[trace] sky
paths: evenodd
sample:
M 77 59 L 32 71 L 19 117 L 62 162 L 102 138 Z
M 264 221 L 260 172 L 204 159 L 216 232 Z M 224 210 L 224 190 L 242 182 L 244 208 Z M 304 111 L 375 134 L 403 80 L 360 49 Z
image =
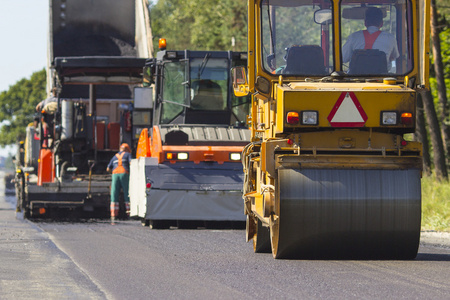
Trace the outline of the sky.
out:
M 33 73 L 42 69 L 46 66 L 47 60 L 47 41 L 49 0 L 0 0 L 0 32 L 1 36 L 0 51 L 0 92 L 7 90 L 18 81 L 24 78 L 29 78 Z M 5 156 L 12 150 L 10 149 L 0 149 L 0 156 Z

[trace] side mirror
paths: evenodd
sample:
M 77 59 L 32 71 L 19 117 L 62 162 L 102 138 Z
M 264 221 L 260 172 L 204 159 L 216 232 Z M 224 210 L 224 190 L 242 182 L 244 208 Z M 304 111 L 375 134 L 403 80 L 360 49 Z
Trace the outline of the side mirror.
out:
M 246 68 L 247 67 L 241 66 L 236 66 L 238 67 L 233 67 L 231 70 L 232 81 L 233 85 L 233 90 L 236 97 L 243 97 L 248 95 L 249 93 L 249 87 L 247 79 Z
M 321 25 L 326 25 L 331 23 L 332 19 L 332 13 L 331 9 L 321 9 L 314 12 L 314 22 Z

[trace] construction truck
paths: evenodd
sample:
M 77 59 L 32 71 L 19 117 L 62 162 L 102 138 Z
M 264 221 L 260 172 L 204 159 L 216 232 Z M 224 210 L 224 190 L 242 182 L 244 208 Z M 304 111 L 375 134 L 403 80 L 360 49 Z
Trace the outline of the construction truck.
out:
M 237 67 L 232 70 L 235 94 L 239 96 L 252 94 L 251 121 L 251 142 L 243 151 L 245 212 L 247 216 L 246 239 L 253 240 L 254 252 L 272 252 L 274 258 L 363 258 L 414 259 L 418 251 L 421 220 L 421 193 L 422 145 L 410 137 L 415 130 L 417 95 L 428 89 L 429 2 L 420 0 L 297 0 L 248 0 L 248 68 Z M 375 24 L 367 21 L 368 15 L 375 10 L 382 20 Z M 378 35 L 379 40 L 373 39 L 371 44 L 364 40 L 365 30 Z M 359 38 L 359 45 L 350 44 Z
M 132 143 L 132 111 L 133 87 L 141 83 L 143 66 L 152 53 L 151 36 L 146 0 L 110 1 L 106 0 L 50 0 L 50 20 L 48 44 L 47 93 L 54 96 L 49 106 L 42 104 L 38 109 L 37 123 L 27 126 L 27 137 L 21 148 L 23 152 L 23 159 L 19 159 L 16 177 L 16 186 L 18 202 L 18 211 L 22 211 L 27 218 L 42 217 L 61 217 L 67 212 L 82 212 L 82 215 L 97 217 L 109 216 L 111 175 L 106 172 L 107 165 L 118 149 L 122 142 Z
M 245 217 L 242 207 L 242 194 L 243 176 L 241 160 L 241 153 L 244 147 L 250 140 L 250 132 L 246 125 L 250 102 L 250 98 L 238 98 L 234 96 L 230 78 L 230 68 L 237 66 L 245 66 L 247 53 L 224 51 L 176 51 L 166 50 L 165 39 L 160 39 L 160 50 L 156 58 L 148 60 L 144 69 L 144 84 L 153 86 L 137 88 L 135 94 L 133 121 L 140 124 L 135 124 L 137 141 L 136 159 L 132 160 L 130 170 L 130 216 L 139 218 L 143 225 L 156 229 L 164 229 L 174 226 L 180 228 L 215 227 L 244 227 Z M 151 118 L 150 126 L 144 124 Z

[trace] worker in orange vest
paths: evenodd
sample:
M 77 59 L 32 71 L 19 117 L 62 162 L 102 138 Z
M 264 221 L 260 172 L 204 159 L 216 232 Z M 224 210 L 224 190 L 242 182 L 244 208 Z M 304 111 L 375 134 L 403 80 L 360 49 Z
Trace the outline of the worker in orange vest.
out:
M 118 217 L 119 209 L 119 202 L 120 190 L 123 189 L 125 206 L 127 216 L 129 216 L 130 208 L 130 204 L 128 192 L 129 188 L 129 177 L 130 163 L 132 158 L 130 153 L 131 151 L 129 145 L 124 142 L 120 147 L 120 151 L 112 158 L 107 167 L 107 172 L 112 171 L 111 199 L 110 209 L 111 213 L 111 220 L 114 221 Z
M 400 56 L 397 45 L 397 41 L 394 35 L 388 32 L 382 31 L 380 30 L 383 25 L 383 13 L 381 9 L 376 7 L 368 7 L 365 12 L 365 25 L 368 29 L 358 31 L 351 34 L 342 48 L 342 58 L 344 63 L 350 62 L 354 50 L 361 49 L 376 49 L 382 51 L 386 54 L 388 71 L 391 68 L 392 62 Z

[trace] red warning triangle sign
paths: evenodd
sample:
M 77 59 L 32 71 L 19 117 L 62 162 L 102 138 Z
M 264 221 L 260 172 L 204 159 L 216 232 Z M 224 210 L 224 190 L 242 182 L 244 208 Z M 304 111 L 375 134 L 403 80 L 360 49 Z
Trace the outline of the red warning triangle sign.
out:
M 335 104 L 332 110 L 327 118 L 330 123 L 331 127 L 362 127 L 367 120 L 367 116 L 361 105 L 353 92 L 343 92 Z

